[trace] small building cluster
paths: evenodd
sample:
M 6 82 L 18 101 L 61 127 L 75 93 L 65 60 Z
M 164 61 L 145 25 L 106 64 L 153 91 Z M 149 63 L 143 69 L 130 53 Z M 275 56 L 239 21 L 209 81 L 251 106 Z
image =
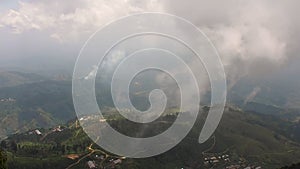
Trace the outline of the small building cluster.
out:
M 54 132 L 62 132 L 63 130 L 61 126 L 59 126 L 54 128 L 51 130 Z
M 116 159 L 118 160 L 114 160 L 113 163 L 115 165 L 123 163 L 122 162 L 122 160 L 120 159 Z
M 38 135 L 42 135 L 42 132 L 40 130 L 36 129 L 34 132 Z
M 87 164 L 90 169 L 96 169 L 96 166 L 95 161 L 88 161 Z
M 31 135 L 35 134 L 41 136 L 42 134 L 42 132 L 40 130 L 36 129 L 34 130 L 29 132 L 28 134 Z
M 214 164 L 221 162 L 230 162 L 230 159 L 228 154 L 224 154 L 222 155 L 216 155 L 208 156 L 204 158 L 204 163 L 205 165 Z
M 249 164 L 244 158 L 239 158 L 235 159 L 234 156 L 231 156 L 225 153 L 210 153 L 208 154 L 204 154 L 204 164 L 206 167 L 207 168 L 218 168 L 221 166 L 225 169 L 262 169 L 262 167 Z
M 88 116 L 84 116 L 79 118 L 79 121 L 82 122 L 87 122 L 96 121 L 94 122 L 98 121 L 102 122 L 106 122 L 106 119 L 98 115 L 90 115 Z
M 2 98 L 4 99 L 0 99 L 0 102 L 16 102 L 16 100 L 12 98 Z
M 121 164 L 125 157 L 115 158 L 110 157 L 106 158 L 107 157 L 103 154 L 101 155 L 97 154 L 93 156 L 90 156 L 90 160 L 86 162 L 87 167 L 90 169 L 99 169 L 104 167 L 106 169 L 112 169 L 116 168 L 117 165 Z M 101 166 L 100 165 L 101 162 Z

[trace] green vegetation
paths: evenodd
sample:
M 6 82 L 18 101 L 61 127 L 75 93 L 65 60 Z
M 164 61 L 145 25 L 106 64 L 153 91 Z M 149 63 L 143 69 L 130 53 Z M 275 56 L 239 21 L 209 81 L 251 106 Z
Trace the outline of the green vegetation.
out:
M 5 150 L 4 152 L 1 148 L 0 150 L 0 169 L 7 169 L 7 156 L 5 152 Z

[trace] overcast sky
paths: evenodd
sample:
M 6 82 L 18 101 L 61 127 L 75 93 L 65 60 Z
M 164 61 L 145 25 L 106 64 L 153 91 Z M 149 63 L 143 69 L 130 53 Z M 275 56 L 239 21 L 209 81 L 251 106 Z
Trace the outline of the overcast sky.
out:
M 299 61 L 300 21 L 298 13 L 298 8 L 300 4 L 299 0 L 254 0 L 250 1 L 236 0 L 221 1 L 193 0 L 186 1 L 178 0 L 63 0 L 21 0 L 17 1 L 11 0 L 1 0 L 0 5 L 0 67 L 32 67 L 32 65 L 42 68 L 49 66 L 62 66 L 67 65 L 72 67 L 81 47 L 91 34 L 109 22 L 120 17 L 141 12 L 159 12 L 170 13 L 188 19 L 207 34 L 218 50 L 225 66 L 227 75 L 231 79 L 237 79 L 246 75 L 256 75 L 286 70 L 290 71 L 289 66 L 299 67 Z

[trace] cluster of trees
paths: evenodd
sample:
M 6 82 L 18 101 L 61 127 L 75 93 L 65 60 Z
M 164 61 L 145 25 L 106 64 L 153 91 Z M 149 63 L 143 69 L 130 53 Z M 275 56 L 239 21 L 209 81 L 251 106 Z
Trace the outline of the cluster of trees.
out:
M 37 157 L 44 158 L 51 155 L 61 155 L 73 153 L 81 153 L 86 151 L 88 146 L 89 142 L 84 143 L 80 144 L 71 144 L 67 145 L 53 142 L 54 143 L 43 143 L 45 144 L 31 142 L 17 143 L 13 141 L 6 140 L 1 142 L 1 147 L 11 152 L 12 152 L 18 156 Z

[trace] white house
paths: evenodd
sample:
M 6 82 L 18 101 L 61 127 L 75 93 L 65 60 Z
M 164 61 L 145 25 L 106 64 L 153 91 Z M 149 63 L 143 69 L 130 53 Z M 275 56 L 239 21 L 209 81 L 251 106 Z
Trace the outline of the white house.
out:
M 42 134 L 37 128 L 34 132 L 38 135 L 42 135 Z
M 95 162 L 91 161 L 88 161 L 87 164 L 90 169 L 95 169 L 96 167 Z

